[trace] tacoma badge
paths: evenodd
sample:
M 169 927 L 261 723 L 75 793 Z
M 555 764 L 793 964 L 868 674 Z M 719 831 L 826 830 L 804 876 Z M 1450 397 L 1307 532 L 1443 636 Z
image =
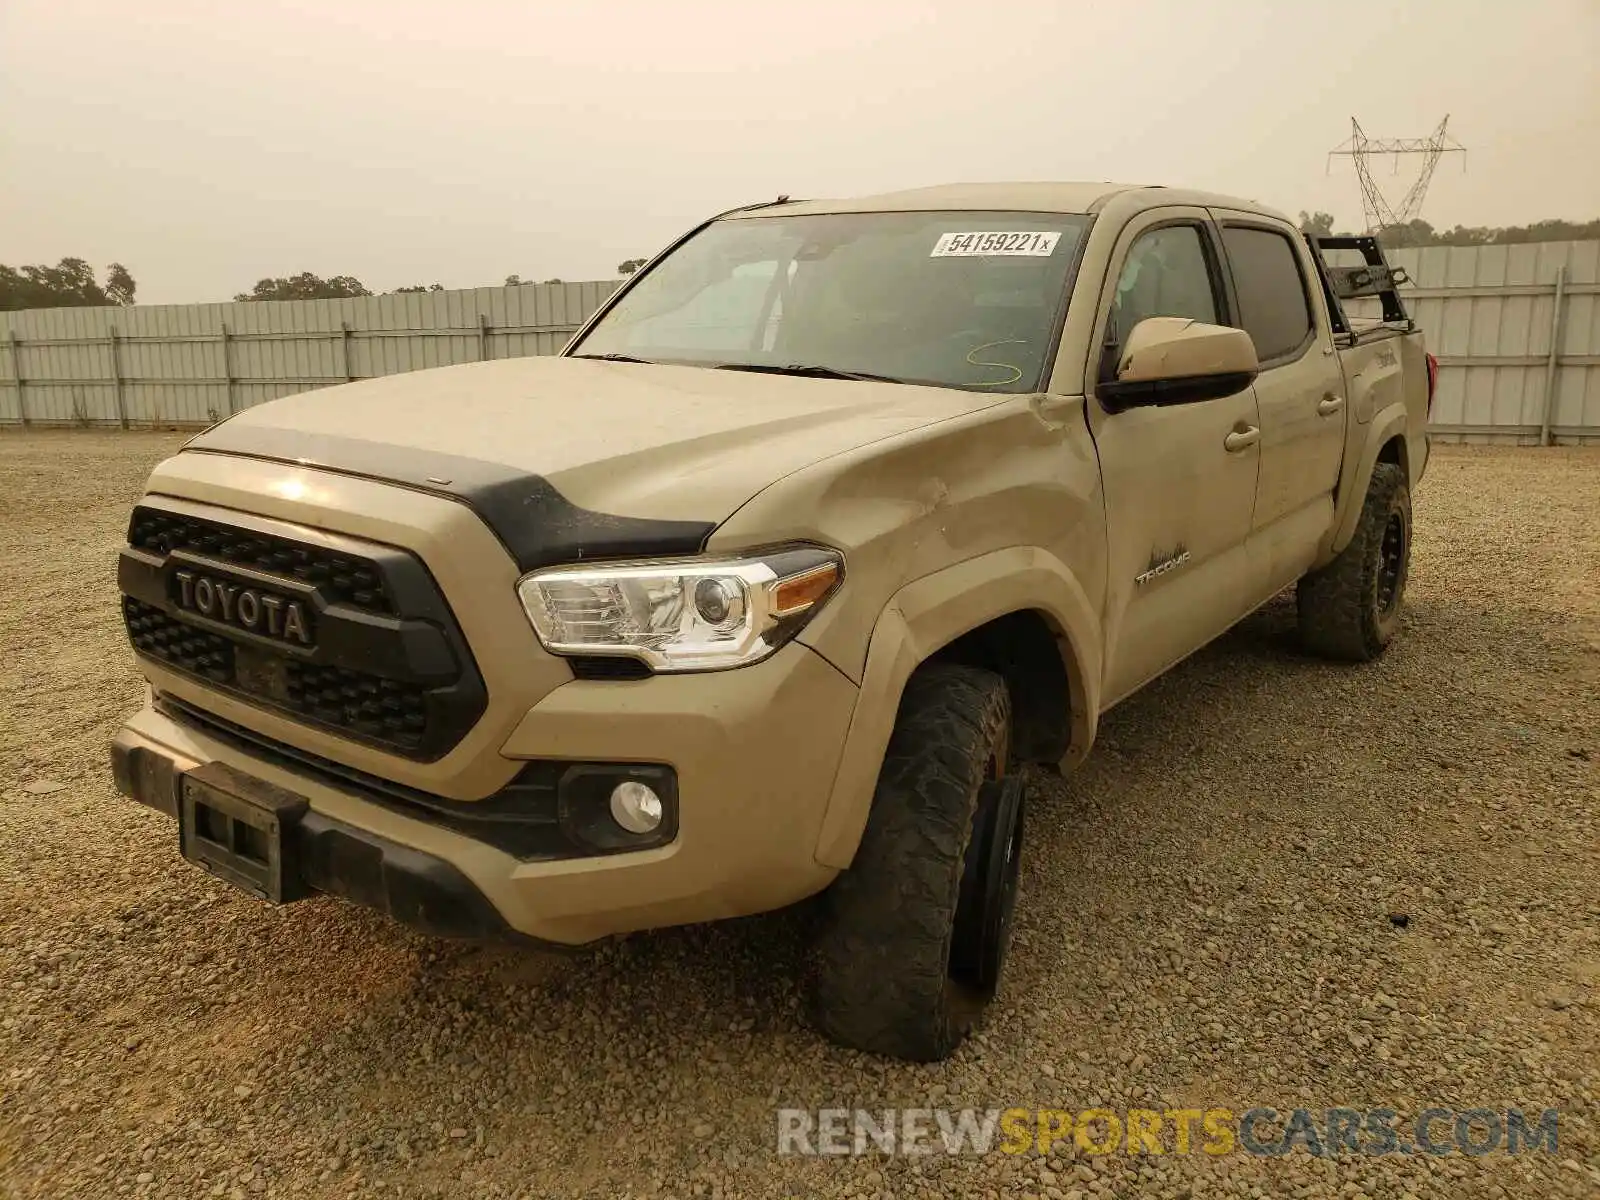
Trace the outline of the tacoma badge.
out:
M 1147 569 L 1135 577 L 1136 585 L 1142 586 L 1162 575 L 1185 564 L 1190 559 L 1190 552 L 1180 546 L 1173 554 L 1164 559 L 1158 559 L 1153 555 Z

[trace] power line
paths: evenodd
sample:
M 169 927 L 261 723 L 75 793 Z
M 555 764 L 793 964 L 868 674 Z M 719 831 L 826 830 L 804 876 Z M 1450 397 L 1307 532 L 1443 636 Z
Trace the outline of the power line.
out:
M 1353 161 L 1362 192 L 1364 218 L 1370 234 L 1385 228 L 1404 224 L 1419 216 L 1433 174 L 1441 157 L 1449 152 L 1465 155 L 1466 149 L 1447 133 L 1448 113 L 1429 136 L 1417 138 L 1372 138 L 1366 135 L 1356 118 L 1351 118 L 1352 136 L 1328 152 L 1329 168 L 1333 157 L 1350 157 Z M 1400 157 L 1419 155 L 1422 159 L 1420 172 L 1398 205 L 1391 205 L 1373 174 L 1373 160 L 1387 156 L 1393 161 L 1392 173 L 1398 174 Z

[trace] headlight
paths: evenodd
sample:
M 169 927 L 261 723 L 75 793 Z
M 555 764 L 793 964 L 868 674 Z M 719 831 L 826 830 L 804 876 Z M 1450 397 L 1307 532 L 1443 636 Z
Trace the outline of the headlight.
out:
M 834 552 L 810 546 L 784 549 L 732 559 L 696 558 L 569 567 L 535 572 L 519 581 L 517 593 L 545 648 L 560 655 L 620 655 L 639 659 L 658 672 L 708 670 L 740 666 L 760 660 L 791 638 L 828 598 L 842 578 L 842 557 Z

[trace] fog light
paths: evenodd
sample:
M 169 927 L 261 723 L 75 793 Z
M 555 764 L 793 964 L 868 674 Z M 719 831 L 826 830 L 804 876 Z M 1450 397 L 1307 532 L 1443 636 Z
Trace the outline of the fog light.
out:
M 645 834 L 653 832 L 660 826 L 664 811 L 662 800 L 655 790 L 645 784 L 632 780 L 619 783 L 612 791 L 610 797 L 610 813 L 617 824 L 630 833 Z

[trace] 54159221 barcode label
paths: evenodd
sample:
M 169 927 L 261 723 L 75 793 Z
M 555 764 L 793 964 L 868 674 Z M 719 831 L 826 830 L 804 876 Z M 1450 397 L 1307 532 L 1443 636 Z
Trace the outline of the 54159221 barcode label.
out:
M 976 232 L 948 232 L 940 235 L 929 257 L 978 256 L 1048 256 L 1052 254 L 1061 236 L 1059 232 L 980 231 Z

